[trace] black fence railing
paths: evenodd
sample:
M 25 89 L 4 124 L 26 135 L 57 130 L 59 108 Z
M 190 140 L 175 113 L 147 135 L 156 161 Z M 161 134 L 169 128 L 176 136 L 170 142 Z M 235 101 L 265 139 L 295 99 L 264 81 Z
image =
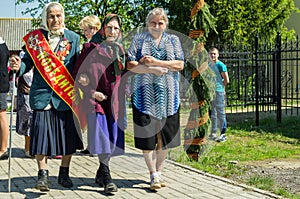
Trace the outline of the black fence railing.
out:
M 255 42 L 251 48 L 247 48 L 239 46 L 235 46 L 226 44 L 217 44 L 216 46 L 220 52 L 220 60 L 224 62 L 227 66 L 230 79 L 230 83 L 226 89 L 227 103 L 227 111 L 232 113 L 239 112 L 255 112 L 257 126 L 259 123 L 259 113 L 269 111 L 276 112 L 276 121 L 281 122 L 282 114 L 291 115 L 300 115 L 300 58 L 299 54 L 300 50 L 298 36 L 295 42 L 282 42 L 280 33 L 278 33 L 276 41 L 274 45 L 268 44 L 263 44 L 258 42 L 258 38 L 255 38 Z

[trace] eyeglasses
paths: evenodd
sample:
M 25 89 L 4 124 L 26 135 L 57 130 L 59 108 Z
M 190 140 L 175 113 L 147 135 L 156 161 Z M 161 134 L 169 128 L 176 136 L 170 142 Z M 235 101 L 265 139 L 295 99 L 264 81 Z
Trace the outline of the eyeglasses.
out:
M 158 24 L 158 26 L 162 26 L 166 23 L 162 22 L 158 22 L 158 23 L 153 21 L 149 23 L 151 24 L 150 25 L 154 27 L 156 27 Z

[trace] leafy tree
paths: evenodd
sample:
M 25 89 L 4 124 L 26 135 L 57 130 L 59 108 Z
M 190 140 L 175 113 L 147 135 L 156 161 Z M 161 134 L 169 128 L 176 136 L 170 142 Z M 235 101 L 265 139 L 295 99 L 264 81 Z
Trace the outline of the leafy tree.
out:
M 282 36 L 292 40 L 295 34 L 295 30 L 288 30 L 284 23 L 289 17 L 291 13 L 300 11 L 294 6 L 294 0 L 257 0 L 249 2 L 249 0 L 206 0 L 207 8 L 206 6 L 199 11 L 197 22 L 201 29 L 205 30 L 207 44 L 216 43 L 218 37 L 222 41 L 247 45 L 251 43 L 253 38 L 258 34 L 259 38 L 273 42 L 277 32 L 280 31 Z M 95 14 L 101 19 L 108 13 L 118 13 L 123 19 L 123 31 L 127 31 L 144 25 L 145 17 L 149 10 L 155 7 L 162 7 L 169 11 L 170 21 L 170 28 L 177 31 L 188 35 L 191 28 L 191 24 L 190 11 L 198 0 L 156 0 L 154 1 L 146 0 L 75 0 L 71 1 L 67 0 L 57 0 L 65 7 L 66 17 L 66 23 L 67 27 L 79 33 L 78 23 L 83 17 L 91 14 Z M 23 13 L 30 13 L 35 19 L 39 18 L 39 14 L 44 5 L 51 0 L 17 0 L 17 4 L 26 6 L 26 3 L 34 2 L 38 1 L 38 6 L 34 8 L 26 8 Z M 216 22 L 216 31 L 213 31 L 212 25 Z M 39 24 L 38 20 L 34 24 Z
M 253 38 L 257 35 L 262 39 L 270 42 L 274 41 L 277 32 L 280 31 L 283 38 L 292 39 L 295 37 L 295 30 L 288 30 L 284 22 L 289 18 L 292 12 L 299 12 L 299 9 L 296 8 L 294 4 L 294 0 L 257 0 L 253 1 L 245 0 L 207 0 L 205 1 L 210 7 L 210 12 L 217 20 L 216 22 L 217 26 L 216 31 L 210 31 L 207 40 L 207 44 L 216 43 L 218 37 L 223 42 L 231 42 L 234 44 L 241 44 L 246 45 L 251 44 Z M 190 28 L 190 23 L 189 12 L 197 1 L 198 0 L 171 0 L 167 8 L 173 20 L 170 25 L 174 29 L 187 34 Z M 204 12 L 199 17 L 199 21 L 203 20 Z M 202 29 L 205 29 L 205 23 L 202 23 Z M 210 17 L 205 19 L 207 20 L 214 19 Z
M 294 4 L 294 0 L 258 0 L 249 2 L 248 0 L 208 0 L 207 2 L 211 4 L 212 12 L 218 19 L 218 28 L 219 35 L 223 41 L 231 41 L 234 43 L 240 43 L 244 44 L 251 43 L 251 40 L 257 35 L 265 41 L 274 42 L 277 32 L 280 31 L 282 36 L 292 40 L 295 34 L 295 30 L 288 30 L 285 24 L 286 20 L 290 17 L 291 13 L 298 10 L 297 9 Z

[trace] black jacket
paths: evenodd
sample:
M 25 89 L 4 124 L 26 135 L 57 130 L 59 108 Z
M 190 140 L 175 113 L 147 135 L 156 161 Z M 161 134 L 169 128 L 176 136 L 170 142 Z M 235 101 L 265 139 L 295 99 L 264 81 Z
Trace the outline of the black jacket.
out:
M 1 43 L 0 46 L 0 93 L 7 93 L 9 90 L 9 82 L 8 65 L 9 55 L 9 51 L 6 44 L 5 43 Z

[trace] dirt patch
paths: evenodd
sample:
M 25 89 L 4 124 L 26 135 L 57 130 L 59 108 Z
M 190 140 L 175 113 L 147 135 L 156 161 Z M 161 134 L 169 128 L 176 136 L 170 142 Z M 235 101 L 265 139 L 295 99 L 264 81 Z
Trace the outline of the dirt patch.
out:
M 230 176 L 231 179 L 236 181 L 246 183 L 250 178 L 254 176 L 267 177 L 272 179 L 275 187 L 279 188 L 279 187 L 284 189 L 294 194 L 300 194 L 300 158 L 296 159 L 274 160 L 259 161 L 251 162 L 247 162 L 242 165 L 246 170 L 243 175 L 235 176 Z

